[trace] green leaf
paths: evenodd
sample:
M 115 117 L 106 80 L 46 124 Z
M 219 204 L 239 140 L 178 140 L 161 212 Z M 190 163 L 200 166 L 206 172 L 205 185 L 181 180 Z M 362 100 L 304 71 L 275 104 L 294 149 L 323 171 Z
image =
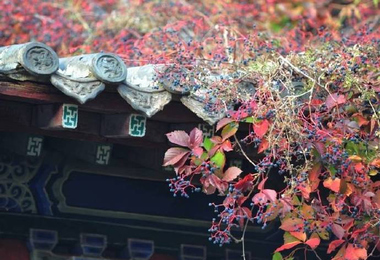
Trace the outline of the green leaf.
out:
M 346 150 L 349 155 L 355 155 L 359 154 L 359 149 L 358 145 L 351 141 L 348 141 L 346 146 Z
M 273 255 L 272 260 L 283 260 L 283 259 L 282 255 L 278 252 L 277 252 Z
M 213 148 L 215 144 L 210 140 L 211 139 L 206 137 L 204 140 L 203 145 L 203 146 L 206 150 L 208 152 Z
M 213 163 L 221 169 L 224 167 L 226 159 L 224 153 L 223 153 L 219 151 L 217 151 L 214 156 L 210 159 Z
M 234 135 L 237 131 L 239 127 L 239 124 L 235 122 L 231 122 L 223 128 L 221 135 L 222 135 L 223 140 L 225 140 L 230 137 Z
M 258 122 L 258 119 L 255 118 L 251 116 L 247 117 L 241 120 L 243 122 L 250 123 L 254 123 Z
M 379 4 L 379 0 L 373 0 L 373 2 L 376 8 L 377 8 Z
M 329 171 L 332 177 L 334 177 L 336 175 L 337 171 L 337 169 L 332 165 L 331 164 L 328 168 Z

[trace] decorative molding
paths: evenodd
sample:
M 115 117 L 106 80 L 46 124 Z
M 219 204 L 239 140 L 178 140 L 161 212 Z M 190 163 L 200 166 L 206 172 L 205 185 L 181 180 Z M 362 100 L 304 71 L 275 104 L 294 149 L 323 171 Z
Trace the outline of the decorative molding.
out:
M 49 81 L 49 76 L 58 69 L 58 56 L 51 48 L 44 44 L 39 42 L 30 42 L 28 43 L 8 46 L 0 48 L 0 76 L 6 77 L 17 80 L 24 81 L 29 80 L 47 82 Z
M 0 155 L 0 209 L 7 211 L 30 213 L 36 213 L 37 211 L 35 200 L 29 188 L 28 183 L 35 175 L 40 164 L 40 161 L 31 159 L 22 161 L 16 160 L 13 155 Z
M 136 114 L 132 114 L 130 115 L 129 124 L 129 135 L 135 137 L 143 137 L 145 136 L 146 128 L 146 117 L 142 115 Z
M 120 85 L 117 90 L 122 98 L 135 109 L 141 112 L 148 117 L 155 115 L 159 111 L 163 110 L 164 106 L 170 102 L 173 96 L 167 91 L 147 92 L 141 91 L 131 87 L 124 85 Z
M 28 156 L 32 156 L 39 157 L 41 154 L 43 143 L 44 138 L 41 136 L 29 136 L 27 145 L 26 154 Z
M 73 104 L 63 104 L 62 107 L 63 111 L 62 116 L 62 126 L 63 128 L 76 129 L 78 124 L 78 106 Z
M 103 165 L 108 165 L 111 157 L 112 146 L 107 144 L 99 144 L 97 145 L 96 154 L 96 158 L 95 162 L 98 164 Z
M 51 83 L 65 94 L 74 98 L 81 104 L 83 104 L 87 101 L 93 99 L 101 92 L 105 89 L 105 84 L 102 82 L 97 80 L 93 81 L 85 82 L 79 82 L 70 80 L 59 75 L 52 75 L 51 79 Z
M 59 69 L 51 78 L 51 83 L 57 88 L 67 95 L 76 99 L 79 103 L 83 104 L 87 101 L 94 98 L 105 89 L 105 84 L 119 84 L 125 80 L 127 75 L 125 63 L 116 55 L 109 53 L 99 53 L 97 54 L 90 54 L 59 59 Z
M 50 230 L 34 229 L 30 229 L 29 241 L 33 251 L 35 250 L 51 252 L 57 244 L 58 242 L 58 235 L 57 231 Z
M 58 173 L 58 169 L 57 166 L 43 164 L 38 167 L 38 172 L 29 183 L 29 187 L 33 194 L 37 204 L 36 206 L 39 215 L 53 216 L 52 209 L 52 205 L 55 204 L 51 201 L 46 189 L 48 184 L 50 180 L 53 175 Z
M 154 241 L 149 240 L 133 239 L 128 239 L 128 247 L 129 257 L 134 260 L 148 260 L 153 255 L 154 251 Z
M 100 257 L 107 246 L 107 236 L 98 234 L 94 234 L 82 233 L 80 235 L 80 245 L 82 252 L 83 256 L 91 256 Z
M 185 96 L 181 98 L 181 102 L 189 109 L 199 117 L 203 119 L 203 120 L 211 125 L 213 125 L 218 121 L 224 117 L 225 113 L 221 111 L 214 111 L 207 109 L 206 110 L 205 104 L 197 100 L 192 96 Z

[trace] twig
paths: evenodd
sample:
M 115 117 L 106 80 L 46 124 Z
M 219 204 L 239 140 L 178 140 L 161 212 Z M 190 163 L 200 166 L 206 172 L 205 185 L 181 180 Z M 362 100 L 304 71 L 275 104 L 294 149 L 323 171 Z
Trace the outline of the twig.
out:
M 235 141 L 238 145 L 243 155 L 253 166 L 257 166 L 257 164 L 252 161 L 245 152 L 242 147 L 239 141 L 236 136 L 236 133 L 234 136 Z
M 280 55 L 281 56 L 279 56 L 281 60 L 282 60 L 290 66 L 296 71 L 301 74 L 305 77 L 312 81 L 314 83 L 318 85 L 319 86 L 324 88 L 324 86 L 323 86 L 313 78 L 308 75 L 301 70 L 295 66 L 289 61 L 287 59 Z

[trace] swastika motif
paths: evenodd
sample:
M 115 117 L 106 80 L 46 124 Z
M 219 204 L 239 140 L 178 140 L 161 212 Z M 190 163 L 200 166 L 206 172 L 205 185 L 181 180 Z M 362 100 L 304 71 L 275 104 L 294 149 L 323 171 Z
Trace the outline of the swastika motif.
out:
M 229 166 L 229 167 L 233 167 L 234 166 L 240 168 L 242 167 L 242 163 L 243 163 L 241 159 L 232 159 L 231 161 L 230 159 Z
M 77 105 L 69 104 L 65 104 L 63 105 L 62 122 L 62 126 L 65 128 L 75 129 L 77 127 L 78 119 L 78 107 Z
M 210 124 L 202 123 L 200 124 L 198 124 L 198 129 L 200 129 L 203 133 L 203 138 L 211 138 L 214 134 L 215 133 L 214 126 L 208 125 Z
M 112 147 L 109 145 L 99 145 L 97 146 L 96 157 L 96 163 L 102 165 L 108 165 L 110 160 Z
M 42 150 L 43 138 L 41 137 L 32 136 L 28 138 L 27 148 L 26 155 L 29 156 L 36 156 L 36 157 L 40 156 Z
M 130 117 L 129 124 L 129 135 L 132 136 L 137 137 L 141 137 L 145 136 L 146 128 L 146 117 L 142 115 L 134 114 L 133 113 Z

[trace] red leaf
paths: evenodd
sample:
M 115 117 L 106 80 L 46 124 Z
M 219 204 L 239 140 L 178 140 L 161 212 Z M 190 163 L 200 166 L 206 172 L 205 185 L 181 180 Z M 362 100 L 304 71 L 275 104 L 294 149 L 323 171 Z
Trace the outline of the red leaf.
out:
M 196 147 L 192 149 L 193 154 L 197 156 L 198 157 L 200 157 L 203 153 L 203 148 L 201 147 Z
M 314 233 L 310 236 L 312 237 L 304 243 L 308 245 L 313 249 L 314 249 L 319 246 L 320 242 L 320 238 L 319 238 L 318 234 Z
M 380 168 L 380 158 L 377 158 L 373 160 L 370 164 L 371 166 L 375 166 L 376 168 Z
M 358 162 L 360 163 L 356 163 L 354 167 L 355 170 L 359 173 L 363 174 L 365 172 L 365 168 L 363 164 L 364 163 Z
M 249 174 L 244 177 L 244 178 L 240 180 L 234 185 L 235 189 L 239 190 L 243 192 L 249 189 L 253 186 L 253 181 L 254 179 L 252 175 L 250 174 Z
M 246 207 L 242 207 L 242 209 L 244 213 L 249 219 L 252 218 L 252 213 L 250 209 Z
M 218 122 L 216 127 L 216 131 L 218 131 L 223 127 L 228 124 L 234 121 L 232 118 L 224 118 L 219 121 Z
M 341 239 L 337 240 L 335 240 L 329 243 L 329 246 L 327 252 L 329 254 L 342 244 L 345 240 Z
M 319 178 L 321 171 L 321 165 L 322 164 L 318 163 L 313 166 L 314 167 L 310 170 L 309 174 L 309 178 L 311 186 L 311 192 L 313 192 L 317 189 L 320 182 Z
M 167 137 L 171 143 L 177 144 L 181 146 L 188 147 L 190 139 L 189 135 L 184 131 L 174 131 L 165 135 L 167 136 Z
M 279 227 L 285 231 L 298 232 L 303 228 L 304 224 L 303 225 L 303 220 L 298 218 L 288 218 L 283 220 L 281 226 Z
M 367 259 L 367 250 L 364 248 L 356 248 L 352 245 L 354 244 L 348 244 L 347 248 L 346 249 L 345 255 L 345 259 L 350 260 L 356 260 L 363 259 Z
M 240 168 L 236 167 L 229 167 L 225 172 L 223 178 L 224 181 L 229 182 L 233 180 L 239 176 L 241 174 L 242 170 Z
M 264 193 L 260 192 L 256 194 L 255 194 L 252 199 L 252 200 L 255 205 L 259 204 L 261 205 L 265 204 L 268 200 L 267 196 Z
M 236 201 L 236 203 L 240 206 L 246 201 L 248 197 L 244 196 L 239 197 Z
M 189 148 L 193 149 L 194 148 L 199 147 L 203 142 L 203 135 L 202 131 L 197 128 L 195 128 L 190 132 L 189 141 Z
M 301 183 L 296 187 L 301 191 L 303 197 L 307 200 L 311 199 L 310 198 L 311 189 L 310 185 L 307 184 L 303 182 Z
M 218 189 L 220 193 L 224 193 L 227 189 L 228 188 L 228 184 L 220 179 L 220 178 L 213 174 L 211 174 L 210 176 L 209 174 L 208 180 L 210 184 Z
M 214 194 L 216 190 L 216 189 L 215 187 L 210 185 L 211 186 L 204 187 L 203 192 L 207 194 L 208 195 Z
M 277 248 L 275 252 L 277 252 L 292 248 L 297 245 L 302 243 L 300 242 L 302 241 L 296 241 L 289 243 L 285 244 L 278 248 Z
M 258 153 L 261 153 L 265 151 L 269 147 L 269 143 L 266 138 L 262 138 L 261 142 L 258 148 Z
M 267 133 L 269 126 L 269 121 L 266 119 L 265 119 L 260 122 L 253 125 L 253 128 L 256 135 L 260 138 L 261 138 Z
M 214 143 L 215 144 L 220 144 L 222 142 L 222 138 L 219 136 L 214 136 L 210 138 L 210 141 Z
M 345 231 L 343 227 L 337 224 L 333 224 L 332 227 L 332 231 L 334 234 L 338 239 L 342 239 L 345 233 Z
M 233 150 L 231 142 L 228 140 L 227 140 L 223 142 L 221 146 L 221 147 L 224 151 L 228 152 Z
M 171 148 L 166 151 L 164 158 L 164 162 L 163 166 L 167 166 L 176 164 L 177 163 L 182 159 L 189 156 L 190 152 L 188 149 L 181 148 L 175 147 L 176 148 Z
M 275 202 L 277 199 L 277 192 L 274 190 L 269 189 L 265 189 L 261 191 L 263 192 L 261 193 L 264 193 L 266 195 L 267 199 L 271 201 L 271 202 Z
M 357 113 L 353 114 L 355 115 L 351 115 L 357 119 L 359 126 L 368 125 L 369 121 L 364 118 L 361 114 Z
M 330 109 L 335 106 L 340 104 L 344 104 L 346 101 L 346 99 L 344 95 L 339 95 L 336 93 L 335 93 L 328 96 L 325 103 L 328 109 Z
M 324 187 L 328 188 L 333 191 L 335 192 L 339 192 L 340 187 L 340 183 L 342 181 L 338 178 L 335 178 L 334 180 L 331 178 L 326 179 L 323 183 Z
M 264 187 L 265 183 L 268 178 L 267 177 L 265 178 L 259 183 L 258 188 L 260 190 L 262 190 Z

